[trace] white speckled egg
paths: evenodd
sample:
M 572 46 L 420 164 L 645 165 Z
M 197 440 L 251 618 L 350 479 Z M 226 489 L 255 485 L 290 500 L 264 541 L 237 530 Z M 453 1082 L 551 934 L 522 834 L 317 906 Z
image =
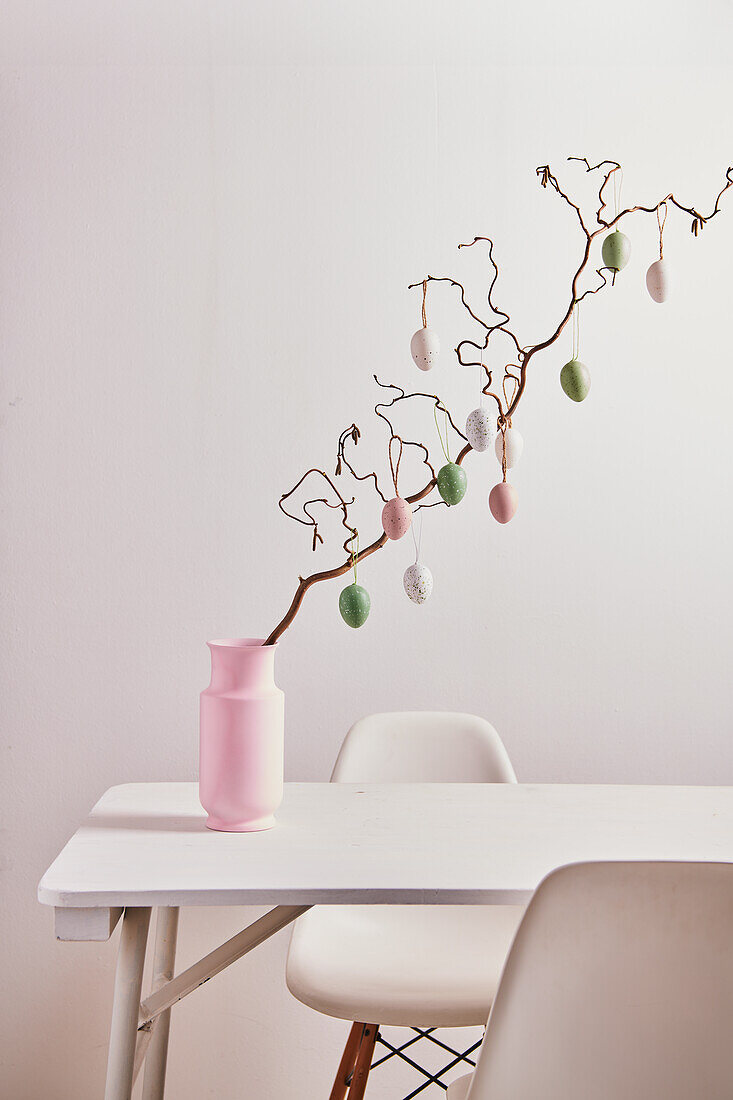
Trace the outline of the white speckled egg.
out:
M 646 283 L 648 291 L 652 299 L 658 303 L 664 303 L 667 299 L 669 295 L 669 271 L 665 259 L 661 259 L 651 264 L 646 273 Z
M 524 442 L 522 435 L 516 428 L 508 428 L 506 431 L 506 460 L 507 468 L 511 468 L 517 464 L 522 454 Z M 503 455 L 503 444 L 502 433 L 498 432 L 496 437 L 495 448 L 495 452 L 498 460 L 501 464 Z
M 436 363 L 439 355 L 440 345 L 438 336 L 432 329 L 425 327 L 416 331 L 411 340 L 410 348 L 413 359 L 418 368 L 424 371 L 430 370 Z
M 466 423 L 465 432 L 468 441 L 474 451 L 481 452 L 486 451 L 491 445 L 494 440 L 496 433 L 495 417 L 482 407 L 473 410 L 468 416 Z
M 431 571 L 418 560 L 404 572 L 403 583 L 405 592 L 412 602 L 423 605 L 430 597 L 433 589 L 433 577 Z

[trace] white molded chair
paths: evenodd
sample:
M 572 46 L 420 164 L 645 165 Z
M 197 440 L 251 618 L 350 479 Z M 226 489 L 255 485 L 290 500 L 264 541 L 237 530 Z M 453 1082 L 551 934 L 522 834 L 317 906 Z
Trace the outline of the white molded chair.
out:
M 527 910 L 510 951 L 492 1009 L 475 1073 L 454 1083 L 447 1092 L 449 1100 L 713 1100 L 731 1100 L 733 1090 L 733 865 L 688 863 L 595 863 L 571 865 L 553 872 L 539 886 Z
M 287 984 L 293 996 L 320 1013 L 354 1022 L 331 1094 L 331 1100 L 361 1100 L 366 1084 L 379 1025 L 395 1025 L 427 1030 L 485 1024 L 506 954 L 525 907 L 521 906 L 321 906 L 300 917 L 293 931 L 287 963 Z M 487 721 L 468 714 L 405 712 L 372 715 L 357 722 L 345 737 L 332 774 L 332 782 L 517 782 L 499 735 Z

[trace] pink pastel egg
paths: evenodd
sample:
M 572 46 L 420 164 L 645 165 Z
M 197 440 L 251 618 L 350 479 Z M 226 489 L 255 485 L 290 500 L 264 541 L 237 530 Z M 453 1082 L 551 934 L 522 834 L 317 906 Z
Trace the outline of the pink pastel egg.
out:
M 518 497 L 515 489 L 508 483 L 500 482 L 491 489 L 488 501 L 490 510 L 493 516 L 499 523 L 504 524 L 510 521 L 515 514 L 518 506 Z
M 392 540 L 399 540 L 405 535 L 411 526 L 412 516 L 412 510 L 410 504 L 402 498 L 398 496 L 385 503 L 382 513 L 382 526 L 387 537 Z
M 658 303 L 663 303 L 668 299 L 670 288 L 670 282 L 668 269 L 664 258 L 652 263 L 646 274 L 646 283 L 648 291 L 652 299 Z

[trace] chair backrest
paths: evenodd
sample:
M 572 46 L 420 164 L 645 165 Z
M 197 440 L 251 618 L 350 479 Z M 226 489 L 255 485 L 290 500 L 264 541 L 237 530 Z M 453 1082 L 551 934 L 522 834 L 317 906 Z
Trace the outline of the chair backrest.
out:
M 350 729 L 341 747 L 331 778 L 332 782 L 517 782 L 509 757 L 496 731 L 485 719 L 468 714 L 436 712 L 395 712 L 374 714 L 357 721 Z
M 506 962 L 467 1100 L 729 1100 L 733 1095 L 733 865 L 686 863 L 597 863 L 567 866 L 551 874 L 539 886 L 524 916 Z

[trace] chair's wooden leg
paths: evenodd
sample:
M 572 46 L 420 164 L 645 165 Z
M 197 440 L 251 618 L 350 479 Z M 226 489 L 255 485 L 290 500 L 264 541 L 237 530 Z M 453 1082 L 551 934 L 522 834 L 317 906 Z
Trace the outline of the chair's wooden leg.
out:
M 371 1067 L 372 1059 L 378 1031 L 378 1025 L 368 1024 L 364 1026 L 348 1095 L 348 1100 L 362 1100 L 364 1095 Z
M 348 1037 L 330 1095 L 329 1100 L 345 1100 L 349 1086 L 350 1080 L 354 1070 L 360 1042 L 365 1025 L 361 1023 L 355 1022 L 352 1027 Z

